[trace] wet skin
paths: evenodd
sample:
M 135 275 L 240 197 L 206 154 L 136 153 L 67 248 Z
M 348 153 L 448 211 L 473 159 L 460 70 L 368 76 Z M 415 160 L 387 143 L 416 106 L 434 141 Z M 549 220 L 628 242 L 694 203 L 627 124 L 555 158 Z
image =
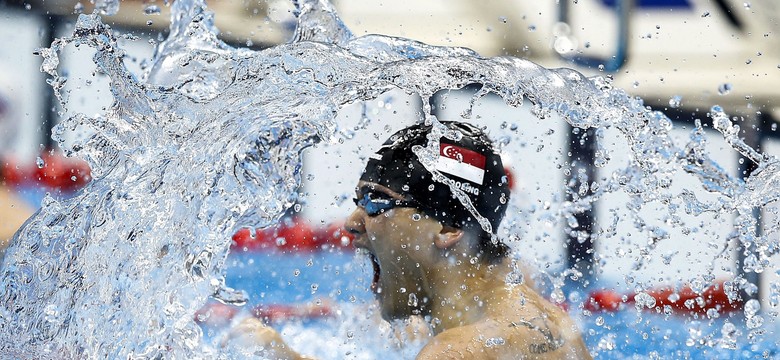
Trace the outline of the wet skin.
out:
M 526 285 L 507 284 L 505 280 L 512 268 L 507 261 L 492 265 L 476 257 L 474 249 L 474 236 L 462 230 L 446 226 L 410 207 L 397 207 L 375 216 L 369 216 L 365 209 L 358 206 L 346 221 L 346 228 L 356 235 L 355 246 L 369 253 L 375 268 L 375 282 L 373 286 L 380 304 L 382 316 L 385 320 L 402 319 L 417 315 L 430 317 L 434 337 L 418 356 L 418 359 L 586 359 L 590 357 L 574 324 L 562 310 L 544 299 Z M 393 199 L 404 200 L 403 196 L 380 185 L 361 181 L 357 188 L 358 199 L 367 191 L 382 193 Z

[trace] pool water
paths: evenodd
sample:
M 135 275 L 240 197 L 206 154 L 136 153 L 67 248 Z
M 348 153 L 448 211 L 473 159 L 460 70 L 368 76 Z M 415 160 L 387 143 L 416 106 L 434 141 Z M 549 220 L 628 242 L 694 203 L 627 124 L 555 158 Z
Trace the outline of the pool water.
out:
M 272 325 L 282 332 L 292 347 L 303 353 L 326 359 L 350 358 L 361 359 L 375 358 L 381 354 L 386 358 L 412 358 L 424 343 L 426 337 L 405 347 L 388 334 L 387 324 L 378 321 L 378 316 L 367 322 L 357 318 L 353 313 L 363 313 L 371 307 L 373 295 L 368 289 L 371 281 L 371 267 L 350 250 L 335 249 L 331 251 L 294 253 L 268 251 L 234 253 L 229 256 L 227 285 L 246 291 L 250 300 L 244 308 L 249 309 L 272 305 L 289 305 L 293 308 L 304 308 L 321 303 L 332 311 L 324 316 L 318 314 L 271 321 Z M 746 326 L 746 320 L 742 312 L 719 315 L 687 316 L 669 315 L 652 311 L 637 311 L 632 304 L 617 312 L 590 312 L 582 310 L 581 301 L 591 289 L 567 292 L 570 302 L 569 313 L 580 325 L 585 342 L 595 359 L 770 359 L 779 358 L 777 342 L 778 327 L 774 316 L 762 316 L 768 321 L 752 330 Z M 218 326 L 203 325 L 207 336 L 215 340 L 229 325 L 227 321 Z M 376 330 L 366 329 L 360 334 L 359 328 L 371 325 L 384 328 Z

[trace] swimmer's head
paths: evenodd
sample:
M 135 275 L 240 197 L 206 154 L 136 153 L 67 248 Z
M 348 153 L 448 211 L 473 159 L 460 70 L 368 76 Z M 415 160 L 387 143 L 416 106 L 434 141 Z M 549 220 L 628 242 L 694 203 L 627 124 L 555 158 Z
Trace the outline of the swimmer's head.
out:
M 428 140 L 427 135 L 432 131 L 432 126 L 417 124 L 399 131 L 391 136 L 377 152 L 371 156 L 360 180 L 382 185 L 412 200 L 423 213 L 434 218 L 443 224 L 474 233 L 479 237 L 479 251 L 491 259 L 500 259 L 507 255 L 508 249 L 506 245 L 491 239 L 491 234 L 483 230 L 476 217 L 472 215 L 451 190 L 449 185 L 434 179 L 434 175 L 426 169 L 412 149 L 416 146 L 427 147 Z M 457 140 L 441 137 L 439 153 L 435 161 L 436 169 L 444 178 L 468 197 L 479 214 L 488 220 L 495 234 L 505 214 L 510 194 L 508 179 L 501 160 L 491 141 L 483 131 L 468 123 L 443 121 L 445 127 L 463 135 Z

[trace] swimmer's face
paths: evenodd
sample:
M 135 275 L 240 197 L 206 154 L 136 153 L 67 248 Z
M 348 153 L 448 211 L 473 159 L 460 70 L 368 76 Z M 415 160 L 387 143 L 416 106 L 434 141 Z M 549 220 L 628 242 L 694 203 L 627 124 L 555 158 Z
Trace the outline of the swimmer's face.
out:
M 435 259 L 436 249 L 433 240 L 443 227 L 439 222 L 426 216 L 413 207 L 395 206 L 387 206 L 389 200 L 393 205 L 398 204 L 395 200 L 406 200 L 403 196 L 383 186 L 373 183 L 362 181 L 357 185 L 356 196 L 358 206 L 348 218 L 345 225 L 356 237 L 354 243 L 357 248 L 363 249 L 370 255 L 374 268 L 374 279 L 372 287 L 380 303 L 383 317 L 387 320 L 405 318 L 415 314 L 426 314 L 431 297 L 425 285 L 428 277 L 426 273 L 427 265 Z M 371 200 L 376 200 L 373 204 L 367 203 Z

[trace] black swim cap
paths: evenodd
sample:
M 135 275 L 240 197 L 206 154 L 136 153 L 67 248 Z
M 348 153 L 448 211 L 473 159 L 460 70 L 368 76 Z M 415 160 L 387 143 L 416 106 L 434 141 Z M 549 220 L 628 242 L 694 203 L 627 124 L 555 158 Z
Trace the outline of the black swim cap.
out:
M 444 224 L 458 228 L 476 229 L 483 238 L 490 239 L 490 234 L 484 231 L 477 220 L 453 193 L 448 185 L 435 180 L 433 176 L 424 166 L 412 150 L 416 146 L 426 147 L 428 142 L 427 135 L 432 131 L 432 126 L 417 124 L 394 133 L 376 153 L 372 155 L 360 180 L 380 184 L 421 204 L 420 210 Z M 490 222 L 494 235 L 505 214 L 510 194 L 508 179 L 499 155 L 484 132 L 471 124 L 451 121 L 441 121 L 447 128 L 463 135 L 459 140 L 453 140 L 442 136 L 440 140 L 440 151 L 436 160 L 436 169 L 445 177 L 468 196 L 478 213 Z

